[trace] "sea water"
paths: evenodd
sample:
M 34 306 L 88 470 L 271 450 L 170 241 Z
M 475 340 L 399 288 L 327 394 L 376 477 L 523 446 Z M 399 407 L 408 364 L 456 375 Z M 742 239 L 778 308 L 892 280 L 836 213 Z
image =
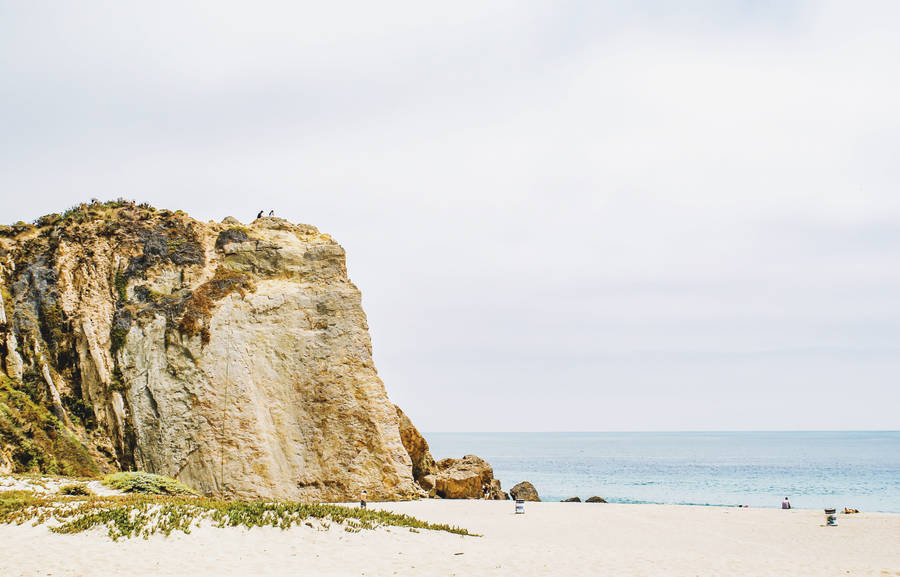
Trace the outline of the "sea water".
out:
M 786 495 L 795 508 L 851 507 L 863 511 L 900 512 L 900 431 L 888 432 L 699 432 L 651 433 L 430 433 L 425 435 L 435 459 L 475 454 L 490 462 L 505 491 L 522 480 L 533 482 L 543 501 L 557 501 L 575 496 L 585 499 L 597 495 L 610 502 L 767 507 L 779 507 Z

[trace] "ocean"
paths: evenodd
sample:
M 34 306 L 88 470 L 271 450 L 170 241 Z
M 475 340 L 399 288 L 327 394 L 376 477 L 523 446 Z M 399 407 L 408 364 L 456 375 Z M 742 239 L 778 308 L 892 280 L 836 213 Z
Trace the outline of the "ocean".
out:
M 596 494 L 610 502 L 767 507 L 779 507 L 787 495 L 795 508 L 851 507 L 864 511 L 900 513 L 900 431 L 884 432 L 703 432 L 643 433 L 425 433 L 435 459 L 475 454 L 490 462 L 505 491 L 522 480 L 533 482 L 543 501 L 556 501 L 575 496 L 583 500 Z

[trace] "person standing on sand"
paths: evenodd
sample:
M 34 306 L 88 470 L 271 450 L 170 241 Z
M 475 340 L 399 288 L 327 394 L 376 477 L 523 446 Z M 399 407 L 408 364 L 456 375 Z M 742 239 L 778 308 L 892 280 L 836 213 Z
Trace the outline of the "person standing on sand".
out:
M 782 503 L 782 509 L 787 510 L 791 509 L 791 505 L 788 499 L 788 497 L 785 497 Z
M 367 507 L 367 494 L 366 490 L 363 490 L 360 497 L 360 508 L 362 509 L 366 509 Z
M 482 486 L 483 494 L 483 498 L 487 500 L 488 499 L 490 499 L 491 488 L 489 484 L 486 481 Z

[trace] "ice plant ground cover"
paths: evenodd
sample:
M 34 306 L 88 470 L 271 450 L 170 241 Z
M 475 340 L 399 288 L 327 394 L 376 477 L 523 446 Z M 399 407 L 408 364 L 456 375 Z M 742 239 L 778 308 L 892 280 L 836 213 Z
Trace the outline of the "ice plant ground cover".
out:
M 77 533 L 104 526 L 113 540 L 140 536 L 145 538 L 158 533 L 168 535 L 175 531 L 189 532 L 206 521 L 216 527 L 241 526 L 248 528 L 268 526 L 286 529 L 302 524 L 325 530 L 336 524 L 349 532 L 387 527 L 409 528 L 413 532 L 419 529 L 442 531 L 460 535 L 476 536 L 465 529 L 455 526 L 425 522 L 411 516 L 369 509 L 360 509 L 330 504 L 311 504 L 292 502 L 234 501 L 182 496 L 166 496 L 139 494 L 120 496 L 90 497 L 55 495 L 41 495 L 25 491 L 0 492 L 0 523 L 21 524 L 30 521 L 36 524 L 47 523 L 51 531 L 58 533 Z
M 103 478 L 102 483 L 108 487 L 128 493 L 134 493 L 158 495 L 197 495 L 192 489 L 180 482 L 172 478 L 140 471 L 129 471 L 110 474 Z

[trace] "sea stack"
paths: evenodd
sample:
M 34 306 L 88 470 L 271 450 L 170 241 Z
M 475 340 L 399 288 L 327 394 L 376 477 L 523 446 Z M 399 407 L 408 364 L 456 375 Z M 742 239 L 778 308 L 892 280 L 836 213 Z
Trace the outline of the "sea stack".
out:
M 0 364 L 7 374 L 3 385 L 10 395 L 22 395 L 58 420 L 59 436 L 71 442 L 64 452 L 52 438 L 33 455 L 23 455 L 13 433 L 0 437 L 0 470 L 42 470 L 46 472 L 135 469 L 176 477 L 203 494 L 235 497 L 337 501 L 354 499 L 364 488 L 372 500 L 415 498 L 423 493 L 413 478 L 413 462 L 401 436 L 401 419 L 407 440 L 420 438 L 409 420 L 390 401 L 373 363 L 371 342 L 359 291 L 348 278 L 343 247 L 313 226 L 264 217 L 245 225 L 232 218 L 222 223 L 201 223 L 185 214 L 124 202 L 82 204 L 61 215 L 44 216 L 35 223 L 0 227 Z M 427 474 L 434 461 L 415 445 L 416 474 Z

